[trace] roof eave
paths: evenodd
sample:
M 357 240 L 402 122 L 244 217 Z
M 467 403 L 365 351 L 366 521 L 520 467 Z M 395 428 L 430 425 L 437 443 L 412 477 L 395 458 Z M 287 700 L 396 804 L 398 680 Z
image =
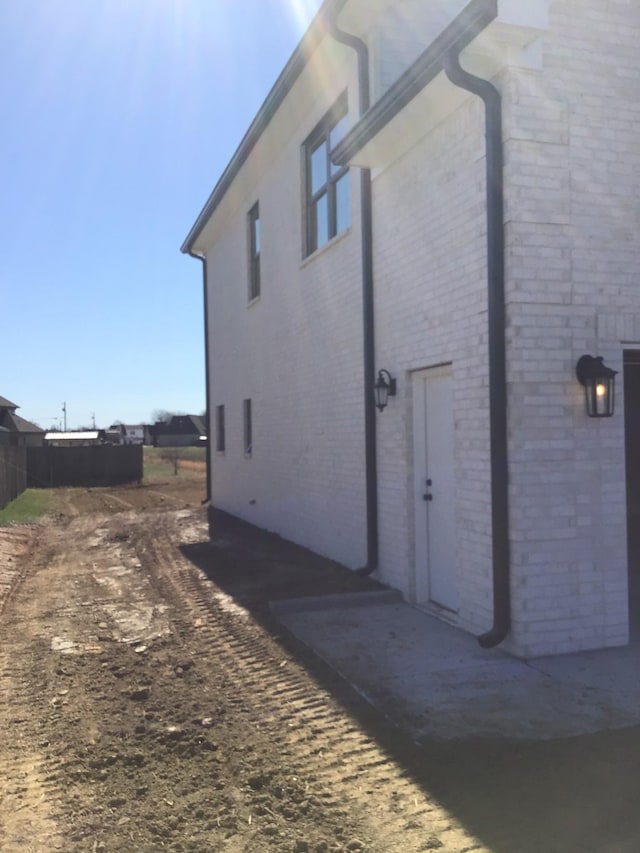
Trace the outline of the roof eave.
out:
M 328 30 L 326 22 L 327 14 L 337 0 L 324 0 L 324 1 L 266 98 L 224 171 L 218 181 L 181 247 L 181 253 L 192 254 L 195 243 L 255 145 L 307 64 L 309 58 Z
M 447 52 L 453 49 L 461 51 L 498 16 L 498 0 L 472 0 L 461 12 L 354 126 L 331 153 L 332 160 L 338 165 L 346 165 L 370 141 L 423 89 L 443 70 L 443 58 Z

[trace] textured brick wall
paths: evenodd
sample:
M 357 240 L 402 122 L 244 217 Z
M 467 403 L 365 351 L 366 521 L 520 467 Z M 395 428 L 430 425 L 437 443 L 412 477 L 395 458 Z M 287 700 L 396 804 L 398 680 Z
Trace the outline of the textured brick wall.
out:
M 613 420 L 589 421 L 584 414 L 582 392 L 574 377 L 575 361 L 584 352 L 603 355 L 611 366 L 621 371 L 623 346 L 640 345 L 639 247 L 640 117 L 638 96 L 640 7 L 625 0 L 557 0 L 551 4 L 550 30 L 520 64 L 517 51 L 495 79 L 504 97 L 511 545 L 514 628 L 507 647 L 524 656 L 619 644 L 627 639 L 624 453 L 622 404 Z M 318 52 L 246 163 L 209 227 L 209 264 L 212 406 L 226 405 L 226 454 L 213 454 L 212 496 L 216 505 L 354 567 L 365 560 L 365 509 L 359 223 L 355 173 L 352 185 L 352 229 L 310 260 L 302 261 L 301 144 L 349 79 L 353 106 L 353 60 L 342 48 Z M 414 147 L 374 172 L 374 207 L 377 367 L 387 367 L 399 380 L 398 396 L 378 419 L 381 576 L 411 598 L 415 580 L 411 389 L 413 371 L 451 361 L 455 409 L 456 571 L 460 595 L 459 625 L 473 631 L 487 630 L 492 619 L 486 288 L 484 120 L 481 102 L 473 97 L 425 137 L 418 122 Z M 262 227 L 262 296 L 247 307 L 246 213 L 259 199 Z M 245 459 L 242 448 L 242 400 L 253 400 L 253 455 Z M 395 72 L 378 67 L 378 85 Z
M 640 6 L 624 1 L 603 4 L 594 0 L 552 2 L 550 32 L 544 39 L 541 71 L 511 70 L 505 90 L 505 115 L 507 200 L 511 515 L 514 628 L 512 646 L 525 656 L 625 643 L 627 638 L 627 584 L 623 405 L 612 420 L 590 420 L 585 417 L 582 391 L 574 377 L 575 363 L 582 353 L 601 354 L 609 365 L 621 371 L 623 343 L 640 343 L 640 328 L 628 320 L 640 310 L 639 276 L 640 104 L 638 99 Z
M 455 481 L 457 541 L 454 546 L 456 564 L 450 570 L 456 574 L 460 596 L 459 624 L 471 630 L 483 630 L 491 621 L 489 464 L 488 439 L 486 256 L 483 114 L 480 102 L 470 97 L 463 107 L 405 155 L 377 174 L 374 184 L 377 362 L 398 377 L 399 396 L 378 419 L 380 471 L 381 565 L 384 576 L 411 597 L 416 573 L 427 569 L 414 564 L 414 502 L 412 414 L 412 371 L 451 361 L 455 414 L 455 453 L 453 477 Z
M 357 174 L 352 177 L 352 229 L 307 259 L 302 258 L 302 182 L 301 153 L 303 142 L 341 92 L 353 69 L 350 54 L 344 50 L 339 56 L 348 57 L 347 65 L 336 71 L 336 78 L 328 84 L 320 57 L 312 63 L 283 105 L 272 129 L 263 136 L 236 182 L 233 216 L 218 224 L 219 233 L 208 254 L 208 281 L 210 301 L 212 407 L 226 405 L 226 453 L 212 452 L 212 498 L 215 505 L 353 567 L 362 566 L 366 559 L 360 257 L 358 187 Z M 247 306 L 246 213 L 257 199 L 261 206 L 261 297 Z M 252 398 L 253 420 L 253 453 L 245 459 L 242 444 L 242 400 Z M 289 123 L 285 139 L 279 137 L 277 121 Z M 261 175 L 254 183 L 252 172 Z
M 393 0 L 373 24 L 367 36 L 371 54 L 373 95 L 376 99 L 385 92 L 467 4 L 468 0 L 450 0 L 446 3 L 426 3 L 422 0 Z
M 507 647 L 524 656 L 619 644 L 627 641 L 627 583 L 623 406 L 612 421 L 588 421 L 581 391 L 574 377 L 575 362 L 584 351 L 600 355 L 621 371 L 623 344 L 640 344 L 638 330 L 628 319 L 640 306 L 637 287 L 640 268 L 638 187 L 640 170 L 637 38 L 640 10 L 626 2 L 552 2 L 550 28 L 535 52 L 504 69 L 494 81 L 504 95 L 507 268 L 509 433 L 513 630 Z M 415 369 L 452 361 L 455 407 L 457 552 L 455 570 L 460 593 L 458 624 L 476 632 L 491 625 L 491 553 L 487 391 L 483 118 L 480 103 L 472 99 L 423 140 L 417 126 L 415 148 L 377 173 L 375 184 L 377 360 L 400 378 L 400 397 L 379 420 L 381 559 L 383 575 L 410 596 L 415 576 L 411 415 L 411 374 Z

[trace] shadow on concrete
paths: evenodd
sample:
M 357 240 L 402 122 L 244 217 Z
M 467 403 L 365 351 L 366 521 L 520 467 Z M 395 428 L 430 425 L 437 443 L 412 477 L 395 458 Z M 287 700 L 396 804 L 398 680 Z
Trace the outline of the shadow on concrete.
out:
M 328 595 L 355 596 L 380 593 L 386 588 L 317 555 L 223 513 L 215 513 L 213 541 L 183 547 L 183 554 L 213 583 L 251 613 L 260 624 L 305 666 L 310 675 L 334 696 L 396 763 L 403 767 L 430 796 L 439 800 L 487 849 L 499 853 L 604 853 L 640 850 L 640 810 L 637 805 L 640 770 L 640 727 L 634 726 L 590 734 L 539 741 L 477 737 L 470 727 L 464 735 L 446 741 L 427 736 L 417 739 L 407 726 L 399 726 L 403 714 L 384 716 L 365 700 L 357 684 L 342 676 L 307 645 L 285 630 L 274 614 L 270 602 Z

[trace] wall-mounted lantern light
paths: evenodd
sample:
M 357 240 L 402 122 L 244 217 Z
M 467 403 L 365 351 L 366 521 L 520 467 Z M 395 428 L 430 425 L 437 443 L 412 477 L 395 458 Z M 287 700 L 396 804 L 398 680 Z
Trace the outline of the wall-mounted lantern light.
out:
M 609 417 L 613 415 L 614 408 L 615 377 L 618 372 L 603 364 L 602 356 L 595 357 L 588 355 L 582 355 L 578 361 L 576 367 L 576 375 L 579 382 L 583 385 L 585 392 L 586 411 L 589 417 Z
M 388 401 L 388 397 L 396 395 L 396 379 L 392 377 L 386 369 L 380 369 L 374 386 L 375 404 L 381 413 L 387 405 Z

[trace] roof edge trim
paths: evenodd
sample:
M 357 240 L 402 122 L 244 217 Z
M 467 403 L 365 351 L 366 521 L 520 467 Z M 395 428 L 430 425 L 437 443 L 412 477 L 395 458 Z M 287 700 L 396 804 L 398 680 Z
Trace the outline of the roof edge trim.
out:
M 231 159 L 220 177 L 198 217 L 181 246 L 181 253 L 191 254 L 195 243 L 255 145 L 307 64 L 310 57 L 328 31 L 327 17 L 336 0 L 325 0 L 313 19 L 260 108 Z
M 370 141 L 424 88 L 443 70 L 443 56 L 454 47 L 460 52 L 498 16 L 498 0 L 471 0 L 458 16 L 443 30 L 429 46 L 355 125 L 331 153 L 332 160 L 339 165 L 345 165 Z

